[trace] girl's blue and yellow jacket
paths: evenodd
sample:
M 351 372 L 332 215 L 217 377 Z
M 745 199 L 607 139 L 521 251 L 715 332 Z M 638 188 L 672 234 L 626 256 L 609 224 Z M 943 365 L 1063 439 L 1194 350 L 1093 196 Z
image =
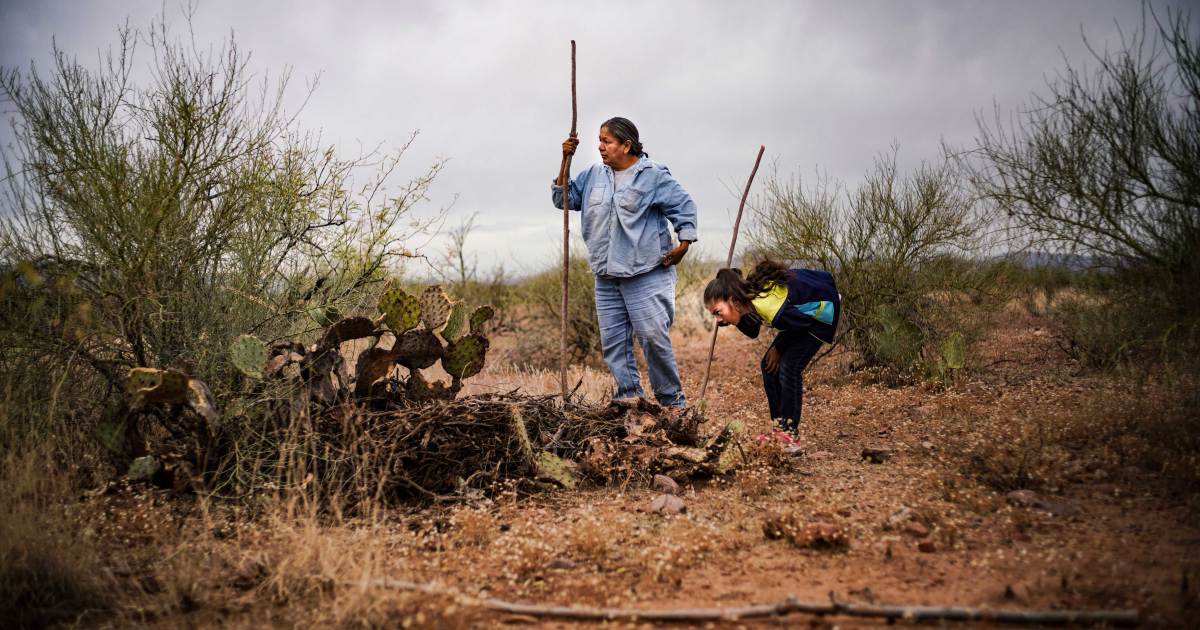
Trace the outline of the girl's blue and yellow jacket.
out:
M 765 292 L 751 300 L 755 311 L 754 316 L 743 316 L 737 326 L 740 331 L 753 338 L 758 337 L 761 321 L 780 331 L 772 346 L 782 351 L 804 335 L 810 335 L 823 342 L 832 344 L 841 313 L 841 300 L 833 276 L 825 271 L 805 269 L 790 269 L 786 286 L 770 283 Z

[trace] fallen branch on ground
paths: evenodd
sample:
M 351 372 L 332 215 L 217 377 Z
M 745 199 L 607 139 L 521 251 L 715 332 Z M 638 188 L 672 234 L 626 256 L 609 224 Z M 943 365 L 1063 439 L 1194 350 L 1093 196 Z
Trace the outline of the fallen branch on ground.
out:
M 862 605 L 832 601 L 828 604 L 806 603 L 791 597 L 778 603 L 725 608 L 638 609 L 618 608 L 580 608 L 516 603 L 493 598 L 477 598 L 435 585 L 388 579 L 349 583 L 349 584 L 388 589 L 422 592 L 427 594 L 452 597 L 464 605 L 510 614 L 581 621 L 623 620 L 661 622 L 711 622 L 782 616 L 794 613 L 802 613 L 820 616 L 851 616 L 913 621 L 983 621 L 999 623 L 1053 625 L 1103 625 L 1131 627 L 1139 624 L 1138 612 L 1132 610 L 1110 611 L 1028 611 L 957 607 Z

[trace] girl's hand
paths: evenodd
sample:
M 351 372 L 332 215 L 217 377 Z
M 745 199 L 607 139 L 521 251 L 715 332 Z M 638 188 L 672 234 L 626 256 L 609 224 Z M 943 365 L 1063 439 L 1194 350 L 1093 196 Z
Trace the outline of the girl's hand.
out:
M 767 351 L 764 360 L 764 370 L 770 374 L 774 374 L 778 372 L 781 356 L 781 354 L 778 349 L 773 346 Z

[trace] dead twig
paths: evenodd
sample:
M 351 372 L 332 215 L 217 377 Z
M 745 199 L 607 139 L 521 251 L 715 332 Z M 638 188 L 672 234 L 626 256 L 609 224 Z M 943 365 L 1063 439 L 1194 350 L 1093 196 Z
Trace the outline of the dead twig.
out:
M 1103 625 L 1129 627 L 1139 625 L 1138 612 L 1130 610 L 1108 611 L 1030 611 L 959 607 L 950 607 L 852 604 L 835 601 L 825 604 L 809 603 L 790 597 L 778 603 L 722 608 L 645 609 L 571 607 L 518 603 L 492 598 L 476 598 L 433 584 L 424 584 L 399 580 L 382 579 L 350 583 L 365 588 L 383 588 L 418 592 L 452 598 L 463 604 L 502 613 L 535 617 L 590 621 L 624 620 L 658 622 L 711 622 L 782 616 L 798 613 L 820 616 L 844 616 L 913 621 L 974 621 L 1036 625 Z
M 749 191 L 765 150 L 765 146 L 760 145 L 754 166 L 748 180 L 741 199 L 733 228 L 733 232 L 725 266 L 727 268 L 731 267 L 742 216 Z M 700 393 L 700 400 L 704 401 L 711 370 L 711 365 L 715 350 L 715 344 L 720 326 L 714 326 L 704 376 Z

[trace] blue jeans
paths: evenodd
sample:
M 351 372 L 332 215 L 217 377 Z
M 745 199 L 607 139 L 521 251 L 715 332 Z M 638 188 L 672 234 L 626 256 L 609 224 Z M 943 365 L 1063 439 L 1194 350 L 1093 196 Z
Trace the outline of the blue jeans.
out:
M 639 275 L 625 278 L 595 276 L 595 297 L 603 355 L 617 386 L 615 398 L 620 399 L 644 396 L 633 348 L 634 335 L 640 340 L 649 371 L 650 381 L 659 404 L 671 407 L 683 407 L 686 403 L 679 376 L 669 331 L 673 321 L 676 280 L 676 269 L 660 267 Z

